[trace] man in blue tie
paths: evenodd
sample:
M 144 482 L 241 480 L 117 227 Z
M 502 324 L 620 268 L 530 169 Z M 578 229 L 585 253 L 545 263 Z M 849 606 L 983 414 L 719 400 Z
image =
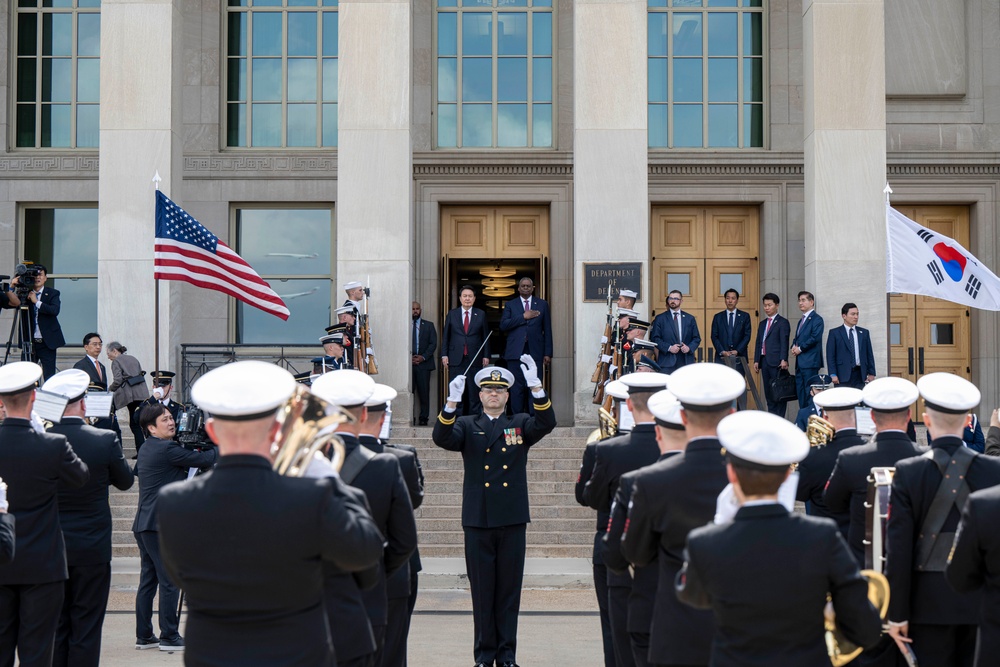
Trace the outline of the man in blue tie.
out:
M 834 384 L 863 389 L 865 384 L 875 379 L 875 363 L 870 334 L 868 330 L 858 326 L 859 310 L 855 303 L 846 303 L 842 308 L 843 325 L 830 330 L 828 336 L 826 350 L 828 367 Z
M 715 362 L 724 364 L 732 363 L 735 370 L 740 373 L 746 375 L 741 359 L 747 359 L 751 334 L 751 324 L 749 314 L 737 308 L 740 295 L 735 288 L 725 290 L 724 297 L 726 309 L 716 314 L 713 319 L 711 329 L 711 338 L 715 351 Z M 746 398 L 745 394 L 737 399 L 739 409 L 745 409 Z M 728 361 L 731 356 L 732 360 Z
M 809 405 L 811 401 L 809 381 L 823 366 L 822 340 L 824 328 L 823 318 L 815 311 L 815 298 L 811 292 L 802 291 L 798 293 L 798 303 L 802 316 L 796 328 L 790 353 L 796 357 L 796 371 L 795 376 L 797 397 L 800 409 Z

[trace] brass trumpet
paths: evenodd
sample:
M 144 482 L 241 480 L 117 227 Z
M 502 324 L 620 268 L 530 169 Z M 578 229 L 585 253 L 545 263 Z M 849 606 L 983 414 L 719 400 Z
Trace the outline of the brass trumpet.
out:
M 282 424 L 277 440 L 272 447 L 273 469 L 280 474 L 293 477 L 302 477 L 317 451 L 322 451 L 328 444 L 333 446 L 332 464 L 338 473 L 345 459 L 345 447 L 333 429 L 338 424 L 355 422 L 354 417 L 342 409 L 320 398 L 301 385 L 297 385 L 294 393 L 278 411 L 278 419 Z
M 835 434 L 835 430 L 831 422 L 817 415 L 811 415 L 808 420 L 806 434 L 811 447 L 821 447 L 827 445 L 833 438 Z
M 863 650 L 845 638 L 836 627 L 836 620 L 834 614 L 828 612 L 825 619 L 825 635 L 828 652 L 833 667 L 843 667 L 860 655 Z M 890 593 L 889 584 L 885 576 L 872 570 L 862 570 L 861 574 L 868 582 L 868 596 L 869 600 L 879 613 L 884 623 L 888 612 Z

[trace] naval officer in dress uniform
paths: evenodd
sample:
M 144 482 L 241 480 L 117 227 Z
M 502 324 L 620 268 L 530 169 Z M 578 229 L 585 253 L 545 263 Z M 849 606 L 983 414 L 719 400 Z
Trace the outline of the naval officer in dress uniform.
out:
M 321 479 L 303 479 L 280 476 L 271 468 L 272 446 L 279 432 L 278 411 L 292 395 L 296 383 L 287 371 L 264 361 L 241 361 L 214 369 L 198 380 L 192 388 L 192 400 L 210 416 L 205 430 L 219 448 L 221 458 L 213 472 L 164 487 L 157 502 L 162 557 L 169 576 L 185 591 L 188 608 L 185 665 L 201 667 L 211 665 L 331 667 L 336 664 L 323 605 L 323 565 L 329 563 L 352 572 L 372 566 L 382 555 L 383 537 L 364 508 L 353 500 L 328 463 L 329 475 Z
M 979 404 L 982 395 L 975 386 L 963 378 L 947 373 L 931 373 L 920 378 L 916 384 L 925 403 L 923 419 L 932 436 L 931 451 L 924 455 L 903 460 L 897 464 L 892 484 L 887 532 L 887 564 L 885 573 L 892 590 L 889 603 L 889 633 L 897 643 L 912 642 L 912 649 L 921 665 L 946 665 L 950 667 L 969 667 L 973 666 L 977 629 L 980 622 L 982 591 L 960 594 L 947 585 L 944 573 L 966 498 L 973 492 L 1000 484 L 1000 460 L 982 455 L 965 446 L 961 436 L 971 420 L 969 412 Z
M 719 422 L 718 437 L 726 451 L 727 475 L 742 506 L 731 523 L 696 528 L 688 535 L 684 567 L 676 581 L 678 599 L 699 609 L 712 609 L 716 622 L 711 664 L 715 667 L 813 667 L 830 664 L 824 634 L 824 608 L 830 595 L 839 630 L 850 640 L 865 648 L 878 642 L 882 620 L 867 598 L 868 586 L 835 525 L 830 520 L 801 516 L 778 503 L 777 491 L 789 474 L 791 464 L 803 460 L 810 449 L 805 435 L 791 423 L 778 416 L 758 411 L 734 413 Z
M 461 452 L 464 464 L 462 523 L 465 536 L 466 565 L 473 599 L 474 633 L 474 654 L 477 666 L 516 667 L 516 634 L 526 546 L 526 525 L 529 521 L 528 485 L 526 468 L 528 450 L 554 429 L 557 424 L 550 401 L 541 385 L 536 364 L 530 355 L 521 355 L 522 372 L 533 397 L 535 414 L 505 415 L 509 387 L 514 383 L 514 376 L 507 369 L 491 366 L 481 369 L 475 376 L 483 409 L 481 414 L 457 417 L 456 412 L 465 390 L 465 375 L 460 375 L 450 382 L 447 402 L 433 429 L 433 442 L 444 449 Z

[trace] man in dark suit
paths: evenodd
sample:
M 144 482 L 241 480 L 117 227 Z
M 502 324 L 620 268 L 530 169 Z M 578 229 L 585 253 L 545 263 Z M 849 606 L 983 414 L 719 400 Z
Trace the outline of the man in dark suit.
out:
M 105 366 L 99 360 L 99 356 L 102 350 L 103 342 L 99 334 L 91 331 L 84 336 L 83 341 L 85 356 L 74 364 L 74 369 L 78 369 L 87 373 L 90 380 L 90 385 L 103 392 L 107 391 L 110 380 Z M 95 428 L 112 430 L 121 441 L 121 433 L 115 412 L 111 412 L 108 416 L 98 418 L 94 424 Z
M 376 645 L 373 664 L 382 666 L 389 621 L 388 582 L 402 569 L 403 585 L 409 596 L 408 561 L 417 544 L 417 532 L 410 497 L 397 456 L 386 453 L 376 453 L 362 444 L 359 437 L 370 417 L 365 404 L 375 393 L 377 385 L 370 376 L 354 369 L 325 374 L 314 381 L 311 389 L 314 394 L 351 414 L 355 422 L 339 424 L 336 431 L 345 446 L 345 459 L 339 474 L 343 482 L 364 492 L 369 504 L 372 517 L 387 542 L 380 562 L 375 586 L 361 593 Z M 345 641 L 353 641 L 353 637 L 339 636 L 340 630 L 333 630 L 335 650 Z M 327 599 L 328 614 L 336 614 L 337 607 Z M 331 619 L 331 627 L 336 629 L 337 623 Z M 380 419 L 372 412 L 373 422 Z
M 515 381 L 510 390 L 509 403 L 514 414 L 532 411 L 524 379 L 521 373 L 519 359 L 524 354 L 529 354 L 535 362 L 536 366 L 544 372 L 549 369 L 553 353 L 551 314 L 548 304 L 543 300 L 533 296 L 534 284 L 530 277 L 522 277 L 518 284 L 518 297 L 507 302 L 501 318 L 500 328 L 507 336 L 504 358 L 507 362 L 507 367 L 514 375 Z
M 696 351 L 701 341 L 699 330 L 695 318 L 680 309 L 683 299 L 682 292 L 673 289 L 668 295 L 666 300 L 667 310 L 654 318 L 649 338 L 656 344 L 659 351 L 657 362 L 663 373 L 668 374 L 681 367 L 694 363 Z
M 74 489 L 62 484 L 59 488 L 59 516 L 65 542 L 69 577 L 66 583 L 63 606 L 56 635 L 54 665 L 61 667 L 98 667 L 100 660 L 101 636 L 111 581 L 112 535 L 112 519 L 108 497 L 109 484 L 126 491 L 133 485 L 133 474 L 125 460 L 120 443 L 112 432 L 92 427 L 84 422 L 86 393 L 90 380 L 87 374 L 77 368 L 58 373 L 44 383 L 43 389 L 67 399 L 62 419 L 48 431 L 66 436 L 75 452 L 88 466 L 91 477 L 83 487 Z
M 995 529 L 1000 523 L 1000 486 L 971 493 L 964 509 L 952 552 L 945 573 L 949 583 L 957 592 L 969 592 L 981 590 L 984 600 L 979 625 L 975 667 L 989 667 L 1000 653 L 1000 593 L 995 575 L 1000 569 L 1000 533 Z
M 185 480 L 191 468 L 201 468 L 214 465 L 217 459 L 217 450 L 213 448 L 203 452 L 189 450 L 173 440 L 176 430 L 174 419 L 167 407 L 158 402 L 141 410 L 140 425 L 147 438 L 139 451 L 135 471 L 139 481 L 139 505 L 132 526 L 132 531 L 140 551 L 140 579 L 136 597 L 136 648 L 140 650 L 158 648 L 162 651 L 183 651 L 185 644 L 179 632 L 178 606 L 180 591 L 176 583 L 168 576 L 161 557 L 157 513 L 157 501 L 160 489 L 170 483 Z M 152 622 L 152 605 L 159 587 L 159 640 L 154 636 Z
M 57 349 L 65 345 L 65 340 L 57 318 L 61 308 L 60 292 L 53 288 L 44 288 L 47 278 L 47 268 L 42 264 L 33 264 L 39 272 L 34 284 L 34 290 L 28 292 L 28 320 L 29 334 L 32 341 L 32 359 L 41 365 L 46 379 L 55 374 L 55 365 Z
M 621 540 L 626 530 L 628 509 L 631 503 L 635 477 L 641 473 L 641 468 L 622 475 L 609 512 L 610 518 L 607 523 L 606 534 L 601 542 L 601 557 L 612 574 L 630 579 L 630 592 L 627 603 L 627 628 L 634 664 L 640 667 L 650 666 L 649 657 L 650 635 L 659 577 L 659 564 L 656 560 L 644 566 L 632 566 L 621 552 Z M 662 391 L 652 395 L 648 402 L 648 410 L 656 422 L 655 437 L 659 452 L 658 462 L 682 453 L 687 443 L 685 428 L 680 417 L 680 404 L 669 391 Z M 619 665 L 628 664 L 619 660 Z
M 905 431 L 912 405 L 920 395 L 915 384 L 903 378 L 885 377 L 874 381 L 865 387 L 862 398 L 865 404 L 872 409 L 871 415 L 876 427 L 876 433 L 871 442 L 840 450 L 823 492 L 823 499 L 828 510 L 835 514 L 849 513 L 850 521 L 848 544 L 860 567 L 865 567 L 865 552 L 866 496 L 872 467 L 895 467 L 899 461 L 921 454 L 924 450 L 911 441 Z M 880 559 L 883 553 L 872 555 Z
M 807 291 L 799 291 L 798 296 L 798 305 L 803 317 L 797 323 L 790 353 L 796 357 L 796 384 L 797 396 L 800 408 L 806 406 L 811 400 L 808 380 L 819 372 L 823 365 L 822 339 L 824 328 L 823 318 L 815 311 L 815 299 L 812 293 Z
M 834 384 L 863 389 L 865 384 L 875 379 L 875 363 L 870 333 L 867 329 L 857 326 L 859 311 L 855 303 L 845 303 L 842 308 L 842 317 L 844 324 L 829 331 L 826 349 L 828 367 Z
M 726 363 L 727 357 L 731 357 L 737 371 L 746 374 L 741 360 L 748 358 L 748 349 L 751 337 L 751 323 L 749 314 L 737 308 L 740 295 L 737 290 L 730 288 L 724 294 L 726 309 L 717 313 L 713 318 L 711 329 L 711 338 L 715 351 L 715 362 L 720 363 Z M 745 395 L 738 398 L 738 409 L 744 409 L 746 405 Z
M 703 526 L 688 535 L 684 567 L 677 581 L 677 594 L 682 603 L 713 612 L 717 625 L 712 643 L 712 667 L 814 667 L 829 663 L 823 621 L 825 603 L 829 594 L 840 632 L 848 639 L 865 648 L 877 643 L 882 628 L 878 613 L 868 600 L 868 586 L 837 530 L 830 522 L 790 512 L 777 501 L 778 489 L 789 474 L 791 464 L 804 459 L 810 447 L 804 434 L 789 422 L 769 414 L 753 411 L 730 415 L 719 424 L 719 439 L 726 450 L 727 475 L 742 506 L 731 523 Z
M 945 373 L 931 373 L 920 378 L 916 384 L 925 403 L 924 422 L 933 437 L 931 451 L 925 455 L 902 460 L 897 464 L 892 484 L 887 532 L 887 561 L 885 573 L 892 591 L 889 604 L 889 633 L 897 643 L 912 641 L 912 648 L 921 665 L 948 665 L 954 667 L 971 667 L 983 600 L 981 591 L 959 594 L 948 585 L 944 573 L 960 519 L 960 513 L 968 494 L 1000 484 L 1000 460 L 977 454 L 962 443 L 962 433 L 969 420 L 969 412 L 980 403 L 980 390 L 963 378 Z
M 12 362 L 0 368 L 0 400 L 7 415 L 0 427 L 0 475 L 9 485 L 9 511 L 16 520 L 16 551 L 12 561 L 0 566 L 0 665 L 14 665 L 15 651 L 21 665 L 50 665 L 53 657 L 54 640 L 68 574 L 65 544 L 58 513 L 58 486 L 81 487 L 89 477 L 88 466 L 77 457 L 65 436 L 38 432 L 32 427 L 31 413 L 35 398 L 34 388 L 41 375 L 41 368 L 33 362 Z
M 636 473 L 633 482 L 632 501 L 628 513 L 628 527 L 621 538 L 621 552 L 634 566 L 645 567 L 657 561 L 659 569 L 658 585 L 650 634 L 649 663 L 657 665 L 708 665 L 715 624 L 711 613 L 692 609 L 680 603 L 674 592 L 674 581 L 682 566 L 685 541 L 690 531 L 711 521 L 715 515 L 718 497 L 728 483 L 722 447 L 716 435 L 717 424 L 734 410 L 734 401 L 745 389 L 745 379 L 729 367 L 712 363 L 686 366 L 670 376 L 670 390 L 681 403 L 683 420 L 688 438 L 684 453 L 653 464 Z
M 528 500 L 527 457 L 529 449 L 555 428 L 556 420 L 549 400 L 542 388 L 536 365 L 530 355 L 522 355 L 522 371 L 534 398 L 535 415 L 519 414 L 506 416 L 507 392 L 514 379 L 509 370 L 488 366 L 477 373 L 475 379 L 483 405 L 483 413 L 458 417 L 457 407 L 465 390 L 465 377 L 461 374 L 450 383 L 448 400 L 433 429 L 433 443 L 444 449 L 461 452 L 464 466 L 464 480 L 462 510 L 466 562 L 472 596 L 475 634 L 474 653 L 477 666 L 515 667 L 517 625 L 526 546 L 526 524 L 530 521 Z
M 594 470 L 583 491 L 583 496 L 588 505 L 599 512 L 610 516 L 621 476 L 655 462 L 660 456 L 654 419 L 646 403 L 654 394 L 666 388 L 668 376 L 658 373 L 633 373 L 622 377 L 620 381 L 628 387 L 627 405 L 636 423 L 631 432 L 604 441 L 597 446 Z M 627 605 L 633 590 L 633 579 L 626 574 L 611 572 L 608 581 L 609 592 L 608 609 L 615 651 L 619 664 L 624 667 L 642 663 L 633 659 L 633 642 L 629 628 L 631 616 Z M 643 631 L 638 634 L 648 634 L 648 627 Z M 645 641 L 639 636 L 639 643 Z
M 413 301 L 412 306 L 413 327 L 412 338 L 412 371 L 414 388 L 419 404 L 419 412 L 418 425 L 428 425 L 430 400 L 430 374 L 436 367 L 434 353 L 437 343 L 437 334 L 433 323 L 422 318 L 422 309 L 419 302 Z
M 776 401 L 770 386 L 780 371 L 788 371 L 788 358 L 790 326 L 788 320 L 777 313 L 780 299 L 775 293 L 768 293 L 761 299 L 766 318 L 759 323 L 755 342 L 754 369 L 760 372 L 767 404 L 768 412 L 785 418 L 787 408 L 787 401 Z
M 291 374 L 271 363 L 242 361 L 211 370 L 192 387 L 192 400 L 211 416 L 205 430 L 220 449 L 220 464 L 210 473 L 163 488 L 158 504 L 163 560 L 169 576 L 185 590 L 188 609 L 186 665 L 285 665 L 303 667 L 335 665 L 323 600 L 323 564 L 329 564 L 350 572 L 372 567 L 382 554 L 382 537 L 362 505 L 353 498 L 330 465 L 314 458 L 311 467 L 320 467 L 322 480 L 279 476 L 272 468 L 270 448 L 280 428 L 275 416 L 296 387 Z M 209 544 L 225 544 L 227 548 L 205 549 Z
M 387 385 L 376 383 L 373 392 L 365 402 L 366 417 L 359 423 L 358 438 L 362 446 L 377 454 L 388 454 L 396 457 L 409 497 L 412 508 L 416 510 L 422 503 L 424 497 L 423 476 L 416 449 L 410 445 L 389 444 L 380 438 L 387 418 L 390 404 L 397 396 L 396 390 Z M 412 586 L 410 578 L 416 576 L 415 568 L 419 566 L 419 556 L 415 544 L 407 566 L 400 567 L 386 581 L 387 617 L 384 647 L 381 665 L 385 667 L 405 667 L 407 640 L 410 622 L 409 600 Z
M 447 313 L 442 330 L 442 366 L 448 369 L 449 384 L 458 377 L 464 377 L 467 367 L 480 365 L 485 368 L 489 363 L 490 350 L 487 338 L 489 334 L 485 312 L 473 306 L 475 299 L 475 292 L 470 285 L 464 285 L 459 290 L 461 306 Z M 472 393 L 467 398 L 467 411 L 460 403 L 457 414 L 477 415 L 481 409 L 481 402 L 478 394 Z M 482 350 L 476 360 L 472 358 L 481 346 Z

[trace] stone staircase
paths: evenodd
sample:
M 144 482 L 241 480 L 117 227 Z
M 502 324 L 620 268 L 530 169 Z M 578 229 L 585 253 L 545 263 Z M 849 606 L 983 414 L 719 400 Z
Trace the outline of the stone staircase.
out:
M 527 531 L 527 558 L 587 558 L 591 555 L 596 513 L 575 503 L 574 491 L 584 444 L 591 429 L 572 427 L 557 428 L 529 453 L 528 475 L 532 522 Z M 443 450 L 432 444 L 430 427 L 395 427 L 391 440 L 417 446 L 425 478 L 425 500 L 416 513 L 421 556 L 425 558 L 464 558 L 461 521 L 462 463 L 460 454 Z M 113 554 L 116 559 L 139 557 L 131 527 L 138 502 L 138 485 L 125 492 L 112 488 L 110 499 L 113 521 Z M 132 441 L 126 429 L 124 447 L 127 460 L 135 454 Z

